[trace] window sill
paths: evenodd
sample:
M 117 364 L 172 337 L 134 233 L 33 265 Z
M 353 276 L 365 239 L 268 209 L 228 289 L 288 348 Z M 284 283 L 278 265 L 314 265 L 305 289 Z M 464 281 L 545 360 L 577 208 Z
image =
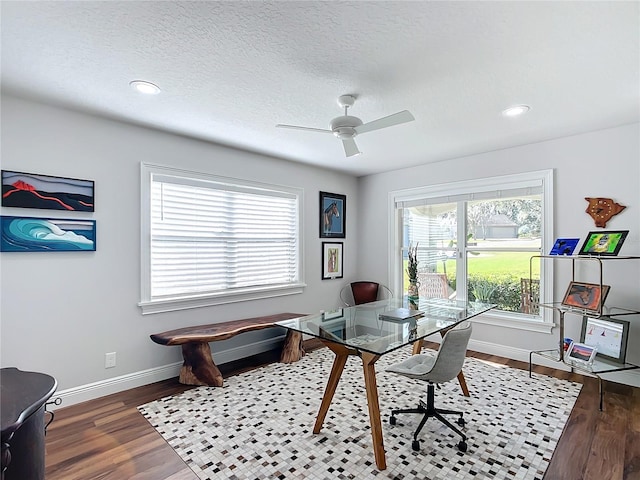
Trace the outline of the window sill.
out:
M 483 324 L 528 331 L 539 333 L 552 334 L 552 329 L 556 326 L 553 322 L 544 321 L 540 319 L 527 319 L 520 316 L 513 316 L 506 313 L 496 313 L 491 311 L 473 319 L 475 323 Z
M 203 295 L 185 296 L 147 300 L 138 303 L 143 315 L 168 312 L 233 303 L 245 301 L 265 299 L 302 293 L 307 284 L 302 283 L 283 287 L 274 287 L 266 289 L 245 290 L 240 292 Z

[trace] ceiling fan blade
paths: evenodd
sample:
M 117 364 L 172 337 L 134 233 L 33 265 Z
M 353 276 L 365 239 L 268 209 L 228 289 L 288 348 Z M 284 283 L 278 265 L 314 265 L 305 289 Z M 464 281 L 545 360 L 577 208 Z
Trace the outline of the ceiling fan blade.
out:
M 309 127 L 305 127 L 292 125 L 281 124 L 277 124 L 276 127 L 279 128 L 286 128 L 300 130 L 312 131 L 324 133 L 334 133 L 330 130 L 326 129 L 321 129 Z
M 346 138 L 342 140 L 346 156 L 349 157 L 361 154 L 353 138 Z
M 357 134 L 359 134 L 396 125 L 416 120 L 409 111 L 405 110 L 370 122 L 368 122 L 354 128 Z

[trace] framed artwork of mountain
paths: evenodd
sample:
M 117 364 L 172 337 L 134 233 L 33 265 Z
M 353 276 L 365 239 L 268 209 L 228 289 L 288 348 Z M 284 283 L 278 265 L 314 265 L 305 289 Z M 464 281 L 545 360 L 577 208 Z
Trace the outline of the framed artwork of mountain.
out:
M 2 180 L 2 206 L 7 207 L 33 208 L 58 210 L 92 212 L 94 211 L 94 181 L 12 171 L 2 170 L 1 174 Z

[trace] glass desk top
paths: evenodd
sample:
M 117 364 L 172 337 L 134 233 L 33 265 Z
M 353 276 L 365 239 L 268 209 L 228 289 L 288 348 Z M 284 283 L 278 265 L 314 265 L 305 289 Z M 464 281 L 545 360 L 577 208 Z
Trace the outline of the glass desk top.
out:
M 389 319 L 383 315 L 400 308 L 408 309 L 407 298 L 384 300 L 310 315 L 294 319 L 275 322 L 280 326 L 309 335 L 346 346 L 353 349 L 381 355 L 454 326 L 466 320 L 490 310 L 495 304 L 441 299 L 420 299 L 417 306 L 420 315 L 404 319 Z

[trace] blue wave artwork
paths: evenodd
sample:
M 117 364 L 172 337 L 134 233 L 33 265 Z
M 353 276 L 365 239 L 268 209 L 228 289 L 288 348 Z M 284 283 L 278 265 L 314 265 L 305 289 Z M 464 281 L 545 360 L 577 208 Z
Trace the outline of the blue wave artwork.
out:
M 56 251 L 96 251 L 96 222 L 92 220 L 59 219 L 26 217 L 0 216 L 1 232 L 0 251 L 9 252 Z

